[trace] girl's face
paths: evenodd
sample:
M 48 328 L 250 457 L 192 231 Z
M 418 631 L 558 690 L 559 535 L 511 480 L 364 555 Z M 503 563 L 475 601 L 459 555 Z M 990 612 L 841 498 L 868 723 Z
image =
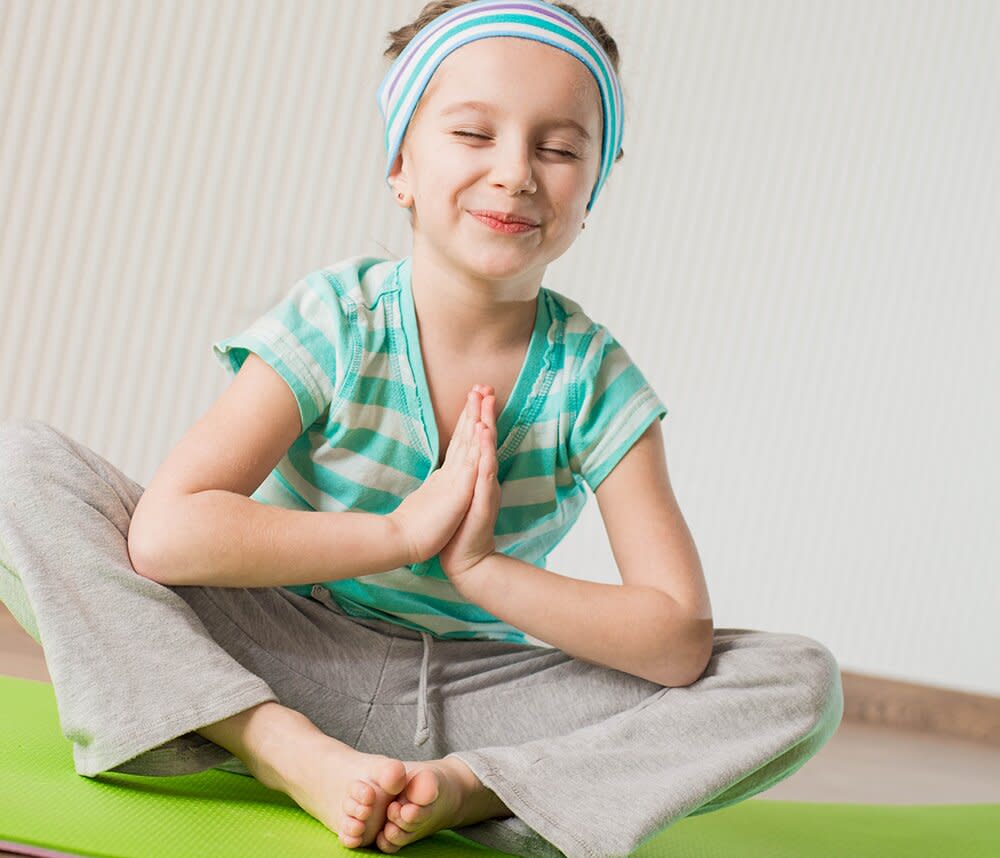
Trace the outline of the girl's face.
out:
M 581 62 L 560 49 L 535 41 L 512 37 L 494 37 L 470 42 L 449 54 L 434 73 L 411 119 L 390 177 L 396 191 L 405 191 L 413 208 L 414 250 L 425 242 L 432 253 L 474 276 L 492 280 L 538 275 L 550 261 L 559 257 L 580 233 L 600 165 L 602 122 L 600 93 L 594 78 Z M 476 210 L 490 210 L 525 216 L 540 225 L 529 232 L 510 234 L 495 231 L 469 213 Z M 483 104 L 480 108 L 461 104 L 470 100 Z

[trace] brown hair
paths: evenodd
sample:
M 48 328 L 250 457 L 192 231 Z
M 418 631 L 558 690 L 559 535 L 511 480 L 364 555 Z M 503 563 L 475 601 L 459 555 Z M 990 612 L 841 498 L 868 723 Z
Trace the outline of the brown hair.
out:
M 384 56 L 395 61 L 419 30 L 438 17 L 449 10 L 474 1 L 472 0 L 431 0 L 422 9 L 414 21 L 395 30 L 390 31 L 388 35 L 390 42 L 389 46 L 384 52 Z M 585 16 L 569 3 L 555 2 L 551 4 L 572 15 L 591 33 L 604 50 L 611 62 L 616 74 L 620 76 L 620 58 L 617 45 L 600 20 L 592 16 Z M 624 155 L 623 146 L 614 159 L 616 164 Z M 622 125 L 624 132 L 624 119 Z

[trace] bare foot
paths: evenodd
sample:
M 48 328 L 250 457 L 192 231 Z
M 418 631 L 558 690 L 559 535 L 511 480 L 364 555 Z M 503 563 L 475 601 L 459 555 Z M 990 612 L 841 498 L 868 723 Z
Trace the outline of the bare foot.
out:
M 299 768 L 303 773 L 296 781 L 285 785 L 285 791 L 301 807 L 337 834 L 342 844 L 349 848 L 368 846 L 376 839 L 386 820 L 386 806 L 404 789 L 406 782 L 406 769 L 402 761 L 386 756 L 360 752 L 334 740 L 318 742 L 313 748 L 308 764 Z
M 390 800 L 386 812 L 387 818 L 384 826 L 377 834 L 375 841 L 379 849 L 388 853 L 397 852 L 402 847 L 439 831 L 473 824 L 488 818 L 511 816 L 511 812 L 495 794 L 484 786 L 478 778 L 460 759 L 450 756 L 439 760 L 427 761 L 405 761 L 406 775 L 405 788 L 396 800 Z

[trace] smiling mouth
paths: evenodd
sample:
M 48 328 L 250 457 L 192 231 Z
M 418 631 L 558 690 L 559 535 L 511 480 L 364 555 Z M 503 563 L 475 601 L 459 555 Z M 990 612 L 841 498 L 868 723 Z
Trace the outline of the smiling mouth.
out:
M 473 215 L 488 217 L 506 223 L 520 223 L 535 226 L 539 225 L 535 220 L 521 215 L 494 210 L 469 210 Z
M 470 212 L 473 217 L 492 230 L 504 234 L 520 234 L 532 232 L 538 228 L 537 225 L 519 222 L 505 222 L 496 218 L 485 214 Z

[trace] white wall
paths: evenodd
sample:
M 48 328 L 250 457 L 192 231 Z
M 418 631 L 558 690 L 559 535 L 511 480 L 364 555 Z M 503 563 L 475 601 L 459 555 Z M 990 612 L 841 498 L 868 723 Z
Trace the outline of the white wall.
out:
M 574 297 L 623 342 L 671 409 L 663 424 L 672 481 L 703 558 L 718 626 L 790 631 L 818 638 L 848 669 L 1000 695 L 995 625 L 1000 603 L 997 532 L 997 356 L 1000 196 L 1000 4 L 993 2 L 677 2 L 580 0 L 580 8 L 603 19 L 622 49 L 627 118 L 625 151 L 576 245 L 548 270 L 545 284 Z M 386 32 L 416 17 L 420 1 L 347 2 L 6 2 L 0 9 L 0 417 L 32 416 L 59 426 L 145 484 L 174 443 L 223 390 L 227 375 L 211 355 L 211 341 L 240 330 L 311 269 L 355 253 L 400 257 L 410 251 L 408 227 L 382 180 L 384 150 L 374 92 L 385 69 Z M 594 500 L 549 564 L 554 571 L 601 581 L 619 581 Z

